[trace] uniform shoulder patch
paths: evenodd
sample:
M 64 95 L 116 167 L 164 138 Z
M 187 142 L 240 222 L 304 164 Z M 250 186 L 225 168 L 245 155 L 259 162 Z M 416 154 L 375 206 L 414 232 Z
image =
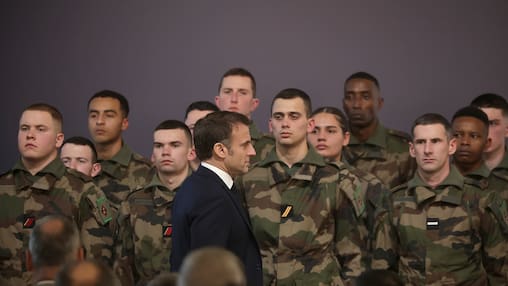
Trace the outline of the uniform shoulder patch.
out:
M 402 184 L 392 188 L 390 191 L 392 194 L 398 192 L 405 190 L 408 188 L 408 184 L 406 183 L 404 183 Z
M 482 190 L 484 190 L 487 188 L 488 184 L 489 183 L 485 180 L 481 180 L 475 179 L 468 177 L 464 177 L 464 183 L 468 185 L 471 185 Z
M 406 141 L 409 142 L 411 141 L 411 137 L 408 133 L 401 131 L 393 129 L 391 129 L 387 128 L 387 133 L 390 135 L 397 137 Z
M 133 153 L 132 156 L 132 160 L 133 160 L 146 165 L 149 167 L 153 166 L 152 165 L 150 161 L 146 158 L 139 154 L 135 153 Z

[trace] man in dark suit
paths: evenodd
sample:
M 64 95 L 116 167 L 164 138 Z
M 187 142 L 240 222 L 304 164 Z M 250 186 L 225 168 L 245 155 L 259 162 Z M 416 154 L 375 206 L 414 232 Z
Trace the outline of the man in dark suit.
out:
M 172 238 L 171 271 L 178 271 L 185 256 L 193 250 L 206 246 L 218 246 L 229 250 L 239 257 L 245 266 L 248 285 L 262 285 L 262 275 L 261 258 L 258 245 L 253 234 L 243 198 L 233 185 L 233 178 L 247 172 L 249 168 L 250 157 L 256 154 L 251 142 L 249 130 L 249 119 L 242 114 L 225 111 L 218 111 L 210 114 L 197 122 L 194 131 L 194 139 L 196 154 L 202 162 L 197 171 L 184 181 L 175 198 L 172 214 L 173 230 Z

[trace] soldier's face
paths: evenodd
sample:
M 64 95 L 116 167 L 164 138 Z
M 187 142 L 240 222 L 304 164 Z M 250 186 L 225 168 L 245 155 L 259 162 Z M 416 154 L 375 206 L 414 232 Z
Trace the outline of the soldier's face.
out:
M 484 151 L 486 153 L 493 153 L 497 151 L 504 150 L 506 137 L 508 137 L 508 120 L 502 113 L 502 109 L 492 108 L 479 108 L 487 114 L 489 121 L 489 134 L 488 136 L 491 142 L 490 146 L 486 147 Z
M 92 177 L 96 176 L 100 171 L 100 163 L 94 163 L 93 158 L 93 152 L 89 146 L 85 145 L 81 145 L 70 143 L 66 143 L 61 147 L 60 154 L 60 158 L 65 166 L 72 169 L 76 170 L 82 173 Z
M 251 143 L 251 139 L 249 129 L 247 125 L 241 124 L 236 124 L 233 129 L 230 141 L 229 147 L 223 144 L 223 149 L 221 152 L 225 159 L 224 160 L 225 167 L 228 173 L 233 177 L 247 173 L 249 169 L 250 163 L 250 157 L 254 156 L 256 153 Z
M 327 159 L 334 161 L 339 161 L 341 157 L 341 153 L 344 146 L 348 145 L 350 136 L 349 132 L 344 133 L 337 119 L 333 114 L 327 113 L 320 113 L 313 116 L 314 122 L 314 128 L 308 135 L 308 140 L 320 155 Z
M 312 131 L 314 127 L 314 120 L 307 117 L 304 101 L 300 98 L 284 99 L 278 99 L 274 100 L 272 107 L 272 115 L 269 121 L 269 128 L 275 139 L 277 147 L 289 148 L 306 144 L 306 139 L 307 133 Z
M 345 94 L 343 100 L 343 108 L 348 117 L 351 126 L 360 128 L 364 128 L 376 123 L 378 111 L 383 107 L 383 100 L 380 96 L 378 89 L 372 81 L 364 79 L 352 79 L 347 82 L 345 86 Z
M 488 130 L 484 123 L 480 120 L 474 117 L 464 117 L 466 116 L 454 119 L 452 126 L 457 143 L 457 149 L 453 156 L 456 164 L 466 166 L 469 168 L 474 169 L 480 167 L 483 161 L 482 157 L 485 147 L 488 146 Z
M 187 138 L 183 129 L 162 129 L 154 132 L 154 138 L 152 158 L 152 162 L 160 174 L 171 175 L 179 174 L 188 170 L 189 162 L 187 161 L 194 159 L 192 145 L 188 138 Z
M 215 97 L 215 103 L 221 111 L 230 111 L 240 113 L 246 116 L 250 119 L 251 117 L 251 113 L 256 109 L 259 104 L 259 99 L 254 97 L 252 87 L 252 83 L 249 77 L 233 75 L 223 78 L 220 90 L 219 95 Z
M 193 110 L 188 113 L 184 123 L 188 126 L 190 130 L 192 135 L 193 135 L 194 128 L 196 123 L 199 119 L 203 118 L 210 113 L 214 112 L 210 110 Z
M 444 126 L 441 124 L 430 124 L 428 125 L 416 125 L 413 131 L 414 136 L 413 140 L 410 144 L 410 155 L 415 158 L 418 166 L 418 172 L 426 177 L 441 174 L 449 170 L 449 156 L 455 152 L 456 148 L 456 139 L 454 138 L 448 140 Z
M 51 117 L 50 113 L 44 111 L 28 110 L 23 112 L 19 122 L 18 139 L 18 148 L 23 161 L 38 162 L 48 161 L 56 158 L 58 149 L 63 142 L 64 136 L 60 129 L 61 128 L 57 122 Z
M 88 126 L 90 134 L 96 144 L 101 144 L 105 145 L 114 143 L 121 139 L 122 131 L 127 129 L 128 125 L 128 119 L 125 118 L 121 110 L 120 103 L 117 99 L 108 97 L 102 98 L 99 97 L 92 100 L 89 105 L 88 112 Z

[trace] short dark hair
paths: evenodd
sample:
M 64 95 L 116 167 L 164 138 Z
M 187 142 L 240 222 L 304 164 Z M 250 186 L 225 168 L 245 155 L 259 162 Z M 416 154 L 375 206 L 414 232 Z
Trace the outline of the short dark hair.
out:
M 110 90 L 103 90 L 96 93 L 89 99 L 87 107 L 89 108 L 91 101 L 96 98 L 112 98 L 118 100 L 120 104 L 120 108 L 123 114 L 124 118 L 127 118 L 129 114 L 130 108 L 129 110 L 129 105 L 128 101 L 125 96 L 121 94 L 118 92 Z
M 190 145 L 191 144 L 192 146 L 192 136 L 190 130 L 186 124 L 178 120 L 166 120 L 158 124 L 154 130 L 154 132 L 160 130 L 168 130 L 179 129 L 183 130 L 187 139 Z
M 468 106 L 460 109 L 454 114 L 452 118 L 452 123 L 456 118 L 463 117 L 471 117 L 475 118 L 479 120 L 484 124 L 486 131 L 488 135 L 489 125 L 489 120 L 487 114 L 477 107 L 473 106 Z
M 289 88 L 279 91 L 275 96 L 272 101 L 271 106 L 271 111 L 269 112 L 273 113 L 273 108 L 274 102 L 278 99 L 290 99 L 299 98 L 303 100 L 305 108 L 306 116 L 310 118 L 312 107 L 311 100 L 308 94 L 307 94 L 302 90 L 295 88 Z
M 328 106 L 324 106 L 326 107 L 321 107 L 313 111 L 310 117 L 312 118 L 313 117 L 318 114 L 324 113 L 333 115 L 338 122 L 340 127 L 341 128 L 343 133 L 350 131 L 348 126 L 349 126 L 347 118 L 343 112 L 337 108 L 336 107 Z
M 91 264 L 97 270 L 98 274 L 96 281 L 92 284 L 86 284 L 92 286 L 119 286 L 118 280 L 113 272 L 110 267 L 101 261 L 93 260 L 86 260 L 84 261 L 77 261 L 72 263 L 66 264 L 63 268 L 57 275 L 55 282 L 55 286 L 66 286 L 83 285 L 81 284 L 75 284 L 76 280 L 75 277 L 72 277 L 73 270 L 83 264 Z
M 368 80 L 374 83 L 377 88 L 380 89 L 380 85 L 376 77 L 375 78 L 372 74 L 362 71 L 354 73 L 347 78 L 344 83 L 344 88 L 350 80 L 357 79 L 361 79 Z
M 404 285 L 398 274 L 392 271 L 388 270 L 371 270 L 363 273 L 356 279 L 356 284 L 354 285 L 361 286 L 370 286 L 374 285 L 379 286 L 402 286 Z
M 447 135 L 448 139 L 451 139 L 453 134 L 452 127 L 449 121 L 443 116 L 439 114 L 435 113 L 427 113 L 420 116 L 414 121 L 411 130 L 413 139 L 414 137 L 414 130 L 416 126 L 421 125 L 441 124 L 444 128 Z
M 253 94 L 253 97 L 256 97 L 256 82 L 254 77 L 249 71 L 244 68 L 240 67 L 235 67 L 226 71 L 222 76 L 219 86 L 218 90 L 220 94 L 220 92 L 224 78 L 230 76 L 239 76 L 246 77 L 250 78 L 251 82 L 251 86 Z
M 92 162 L 95 163 L 97 162 L 97 158 L 98 158 L 97 152 L 95 146 L 92 141 L 87 138 L 80 136 L 74 136 L 68 138 L 63 141 L 62 147 L 66 144 L 68 143 L 83 146 L 87 146 L 91 149 L 92 153 Z
M 211 158 L 213 153 L 213 146 L 217 143 L 223 143 L 228 145 L 233 131 L 233 127 L 238 124 L 249 126 L 250 122 L 246 116 L 235 112 L 223 111 L 217 111 L 219 112 L 214 112 L 207 115 L 203 118 L 197 121 L 194 130 L 194 144 L 197 157 L 202 161 Z
M 474 99 L 472 100 L 471 105 L 481 108 L 492 108 L 499 109 L 503 112 L 501 113 L 505 116 L 508 116 L 508 103 L 504 97 L 500 95 L 493 93 L 486 93 L 480 95 Z
M 219 109 L 216 105 L 209 101 L 194 101 L 196 102 L 192 102 L 187 108 L 185 112 L 185 119 L 187 119 L 189 113 L 194 110 L 206 111 L 210 111 L 214 112 L 219 111 Z
M 57 123 L 57 130 L 59 126 L 60 132 L 61 132 L 63 128 L 63 116 L 61 112 L 55 107 L 49 104 L 45 103 L 36 103 L 30 105 L 23 110 L 23 112 L 28 111 L 42 111 L 47 112 L 51 115 L 52 119 L 56 121 Z
M 29 243 L 29 249 L 31 254 L 34 267 L 39 268 L 45 266 L 62 266 L 67 263 L 73 261 L 77 257 L 76 254 L 80 246 L 80 235 L 75 223 L 66 217 L 55 215 L 49 215 L 40 219 L 36 224 L 30 236 Z M 43 228 L 46 223 L 52 222 L 53 221 L 57 221 L 61 223 L 61 228 L 54 231 L 45 231 Z

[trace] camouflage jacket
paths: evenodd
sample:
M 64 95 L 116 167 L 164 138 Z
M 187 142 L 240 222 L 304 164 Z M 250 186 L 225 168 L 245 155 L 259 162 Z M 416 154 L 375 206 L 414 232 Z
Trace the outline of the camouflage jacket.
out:
M 119 208 L 122 201 L 125 201 L 129 193 L 144 186 L 148 183 L 147 178 L 150 171 L 151 165 L 147 160 L 140 155 L 135 153 L 125 144 L 124 144 L 118 153 L 109 160 L 99 160 L 102 168 L 100 174 L 93 179 L 106 195 L 115 209 Z
M 66 216 L 75 221 L 80 231 L 82 240 L 87 256 L 111 262 L 112 236 L 108 224 L 111 219 L 111 212 L 109 204 L 101 190 L 93 183 L 91 178 L 79 172 L 66 168 L 57 157 L 35 176 L 31 175 L 19 161 L 13 169 L 0 176 L 0 277 L 9 280 L 14 285 L 29 285 L 31 276 L 27 269 L 25 258 L 25 252 L 28 248 L 29 236 L 37 220 L 49 214 L 57 214 Z
M 274 137 L 269 134 L 265 134 L 260 131 L 253 122 L 249 125 L 250 137 L 251 135 L 252 144 L 256 152 L 256 155 L 250 158 L 250 163 L 253 164 L 265 158 L 266 156 L 275 145 Z
M 120 231 L 122 238 L 122 256 L 128 257 L 130 262 L 137 285 L 145 285 L 157 275 L 162 272 L 170 272 L 169 256 L 171 249 L 172 222 L 171 218 L 172 204 L 178 188 L 171 191 L 162 183 L 158 177 L 156 169 L 152 169 L 150 183 L 143 188 L 136 190 L 128 196 L 127 201 L 123 203 L 120 213 L 119 220 L 122 230 Z
M 507 245 L 506 234 L 508 213 L 504 204 L 494 192 L 483 192 L 471 179 L 463 177 L 453 165 L 448 176 L 440 185 L 433 189 L 429 187 L 416 175 L 408 183 L 393 189 L 393 198 L 394 206 L 393 219 L 399 244 L 399 273 L 405 282 L 411 285 L 506 285 L 505 274 L 507 269 L 506 265 Z
M 361 246 L 355 244 L 360 241 L 359 218 L 363 215 L 364 205 L 358 200 L 350 200 L 346 193 L 354 194 L 360 187 L 357 178 L 344 168 L 338 171 L 336 167 L 329 165 L 311 147 L 305 158 L 290 169 L 276 156 L 275 147 L 267 156 L 245 175 L 237 179 L 238 190 L 244 191 L 254 233 L 259 244 L 263 262 L 264 285 L 343 285 L 343 280 L 359 275 L 362 271 L 361 262 Z
M 392 240 L 394 231 L 391 219 L 391 193 L 378 178 L 371 174 L 363 171 L 350 165 L 346 162 L 330 162 L 340 169 L 346 168 L 355 176 L 359 179 L 361 190 L 353 195 L 352 199 L 362 200 L 361 203 L 365 205 L 365 210 L 362 215 L 363 222 L 360 226 L 362 243 L 363 243 L 362 265 L 368 270 L 373 269 L 396 269 L 396 242 Z
M 505 156 L 498 166 L 495 167 L 490 173 L 488 179 L 488 189 L 497 192 L 501 198 L 505 200 L 508 205 L 508 153 L 505 151 Z
M 352 165 L 357 168 L 374 175 L 382 181 L 389 190 L 408 181 L 413 175 L 416 168 L 416 163 L 409 153 L 409 146 L 410 136 L 403 132 L 385 128 L 379 123 L 374 133 L 366 142 L 360 142 L 352 133 L 348 146 L 344 147 L 343 155 L 344 159 Z

